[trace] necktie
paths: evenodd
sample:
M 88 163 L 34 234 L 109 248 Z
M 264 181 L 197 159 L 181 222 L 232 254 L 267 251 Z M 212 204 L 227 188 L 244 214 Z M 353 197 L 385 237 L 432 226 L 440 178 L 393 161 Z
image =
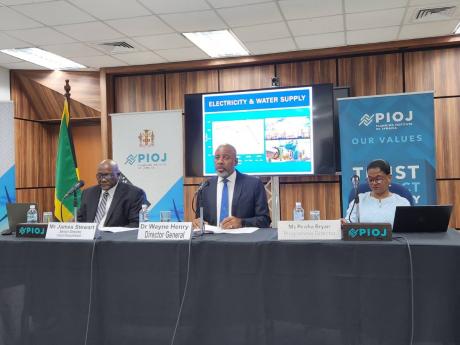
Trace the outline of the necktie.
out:
M 103 196 L 98 206 L 98 207 L 95 219 L 94 218 L 94 223 L 99 223 L 105 214 L 106 212 L 106 205 L 109 194 L 107 191 L 105 192 L 104 192 Z
M 227 185 L 228 181 L 227 179 L 223 179 L 224 187 L 223 185 L 222 195 L 220 212 L 219 223 L 229 215 L 229 205 L 228 207 L 229 202 L 228 191 L 228 187 Z

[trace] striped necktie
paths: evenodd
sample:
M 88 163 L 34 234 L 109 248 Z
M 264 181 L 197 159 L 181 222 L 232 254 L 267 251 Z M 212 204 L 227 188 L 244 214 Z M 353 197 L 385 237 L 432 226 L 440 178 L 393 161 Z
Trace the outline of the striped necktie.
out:
M 219 223 L 221 223 L 225 218 L 229 216 L 229 202 L 228 187 L 227 182 L 228 184 L 228 178 L 227 180 L 226 178 L 221 181 L 224 183 L 222 193 L 221 205 L 220 212 Z
M 99 223 L 105 214 L 106 212 L 106 206 L 109 194 L 107 191 L 105 192 L 104 192 L 103 196 L 98 206 L 98 207 L 95 219 L 94 218 L 94 223 L 100 224 Z

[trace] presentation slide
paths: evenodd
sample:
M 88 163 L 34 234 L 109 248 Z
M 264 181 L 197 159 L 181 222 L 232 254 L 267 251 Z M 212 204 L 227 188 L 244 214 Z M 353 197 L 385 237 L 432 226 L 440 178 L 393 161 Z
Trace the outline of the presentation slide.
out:
M 236 169 L 247 174 L 264 175 L 314 174 L 313 125 L 313 112 L 312 87 L 298 87 L 300 88 L 278 89 L 257 91 L 208 94 L 202 96 L 203 108 L 203 171 L 205 176 L 215 175 L 214 162 L 214 152 L 219 145 L 227 143 L 232 144 L 237 150 L 239 163 Z

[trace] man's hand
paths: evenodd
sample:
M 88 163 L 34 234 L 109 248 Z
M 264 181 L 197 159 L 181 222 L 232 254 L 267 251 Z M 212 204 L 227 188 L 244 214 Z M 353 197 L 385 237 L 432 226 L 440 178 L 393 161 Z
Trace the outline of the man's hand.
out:
M 232 229 L 241 228 L 242 226 L 242 220 L 239 218 L 232 216 L 228 217 L 227 217 L 221 222 L 220 227 L 223 229 Z
M 197 218 L 192 221 L 192 225 L 193 229 L 200 229 L 200 218 Z M 206 222 L 204 222 L 204 224 L 209 224 Z

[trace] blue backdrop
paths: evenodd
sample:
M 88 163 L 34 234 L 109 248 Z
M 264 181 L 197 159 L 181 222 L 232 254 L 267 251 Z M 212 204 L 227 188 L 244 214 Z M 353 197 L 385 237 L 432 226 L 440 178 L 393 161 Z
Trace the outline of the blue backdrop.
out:
M 425 92 L 339 99 L 339 118 L 342 176 L 342 199 L 343 213 L 347 211 L 349 191 L 352 187 L 351 180 L 352 175 L 357 174 L 363 183 L 366 178 L 366 166 L 370 161 L 380 158 L 387 160 L 392 168 L 393 181 L 405 185 L 413 194 L 415 204 L 436 204 L 436 188 L 435 173 L 436 167 L 434 133 L 434 111 L 433 92 Z

